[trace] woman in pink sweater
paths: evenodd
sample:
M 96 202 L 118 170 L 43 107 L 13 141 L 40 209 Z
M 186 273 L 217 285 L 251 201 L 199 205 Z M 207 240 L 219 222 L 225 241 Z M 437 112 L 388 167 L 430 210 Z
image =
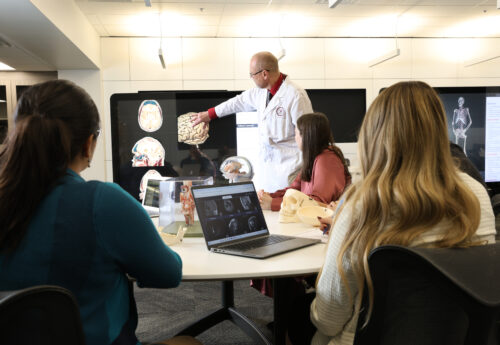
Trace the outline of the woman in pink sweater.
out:
M 258 194 L 262 209 L 270 209 L 273 211 L 279 211 L 283 197 L 287 189 L 292 188 L 300 191 L 308 195 L 320 203 L 327 204 L 338 199 L 351 181 L 351 176 L 348 170 L 347 165 L 341 150 L 335 145 L 328 118 L 322 113 L 312 113 L 302 115 L 297 121 L 297 125 L 295 129 L 295 139 L 299 148 L 302 152 L 303 162 L 302 168 L 298 175 L 288 188 L 271 193 L 260 190 Z

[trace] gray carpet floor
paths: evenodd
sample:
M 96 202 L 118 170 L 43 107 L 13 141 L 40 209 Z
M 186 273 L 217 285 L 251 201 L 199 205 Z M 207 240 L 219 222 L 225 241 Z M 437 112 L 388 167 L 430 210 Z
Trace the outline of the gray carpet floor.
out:
M 135 286 L 134 290 L 139 316 L 139 322 L 136 334 L 141 342 L 153 342 L 167 339 L 173 336 L 182 329 L 203 316 L 219 308 L 221 301 L 221 281 L 211 282 L 183 282 L 179 287 L 172 289 L 142 289 Z M 272 335 L 270 330 L 265 325 L 273 320 L 273 302 L 271 298 L 262 295 L 257 291 L 249 286 L 249 280 L 234 281 L 234 295 L 236 308 L 253 321 L 270 340 Z M 196 337 L 205 345 L 250 345 L 255 343 L 231 321 L 224 321 Z

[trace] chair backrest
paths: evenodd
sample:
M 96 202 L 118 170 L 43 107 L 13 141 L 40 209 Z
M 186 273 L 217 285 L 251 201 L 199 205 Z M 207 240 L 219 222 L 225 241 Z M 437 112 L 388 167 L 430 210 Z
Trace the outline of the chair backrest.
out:
M 61 344 L 84 345 L 85 341 L 77 302 L 71 292 L 64 288 L 56 286 L 42 285 L 14 291 L 0 291 L 0 343 L 4 345 L 57 345 Z
M 386 345 L 407 344 L 430 345 L 484 345 L 497 344 L 497 323 L 500 313 L 500 243 L 466 248 L 411 248 L 390 245 L 378 247 L 371 252 L 368 260 L 374 287 L 374 308 L 369 323 L 363 328 L 367 306 L 367 299 L 365 294 L 354 345 Z

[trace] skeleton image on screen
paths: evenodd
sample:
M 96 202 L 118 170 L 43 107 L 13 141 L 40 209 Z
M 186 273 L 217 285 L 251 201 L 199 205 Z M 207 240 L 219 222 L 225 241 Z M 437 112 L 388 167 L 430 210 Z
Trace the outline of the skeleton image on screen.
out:
M 217 216 L 218 214 L 218 209 L 217 204 L 215 200 L 207 200 L 204 205 L 205 211 L 206 216 L 208 217 Z
M 133 153 L 132 164 L 133 167 L 145 167 L 164 166 L 165 150 L 159 141 L 151 137 L 145 137 L 137 141 L 131 151 Z
M 196 145 L 201 144 L 205 142 L 209 136 L 208 134 L 209 128 L 208 123 L 201 123 L 194 127 L 192 125 L 192 117 L 197 113 L 192 112 L 181 115 L 177 118 L 178 130 L 178 142 L 183 142 L 190 145 Z
M 463 148 L 464 153 L 467 155 L 466 150 L 466 137 L 467 139 L 466 131 L 468 130 L 472 123 L 471 117 L 469 112 L 469 108 L 465 107 L 464 106 L 465 101 L 463 97 L 458 97 L 458 109 L 454 109 L 452 124 L 452 128 L 455 136 L 455 143 Z
M 151 169 L 146 172 L 141 179 L 141 181 L 139 187 L 139 199 L 144 199 L 145 192 L 147 184 L 147 180 L 151 178 L 162 178 L 161 174 L 157 171 L 153 169 Z
M 138 115 L 138 119 L 139 125 L 141 129 L 147 132 L 153 132 L 158 130 L 162 125 L 163 119 L 162 114 L 162 110 L 159 104 L 156 100 L 144 100 L 141 104 L 139 108 Z

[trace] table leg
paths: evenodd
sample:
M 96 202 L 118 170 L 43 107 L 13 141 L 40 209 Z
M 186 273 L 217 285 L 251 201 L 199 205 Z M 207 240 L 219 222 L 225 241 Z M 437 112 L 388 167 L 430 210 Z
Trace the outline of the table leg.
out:
M 177 333 L 177 335 L 183 335 L 196 336 L 208 329 L 225 320 L 229 320 L 236 325 L 258 344 L 266 345 L 270 345 L 272 344 L 256 326 L 253 322 L 237 310 L 234 305 L 234 288 L 233 281 L 222 281 L 221 308 L 203 317 L 189 326 Z
M 273 286 L 274 303 L 273 344 L 276 345 L 284 345 L 285 343 L 287 319 L 289 306 L 291 301 L 289 301 L 289 296 L 287 296 L 286 279 L 275 278 L 272 280 Z

